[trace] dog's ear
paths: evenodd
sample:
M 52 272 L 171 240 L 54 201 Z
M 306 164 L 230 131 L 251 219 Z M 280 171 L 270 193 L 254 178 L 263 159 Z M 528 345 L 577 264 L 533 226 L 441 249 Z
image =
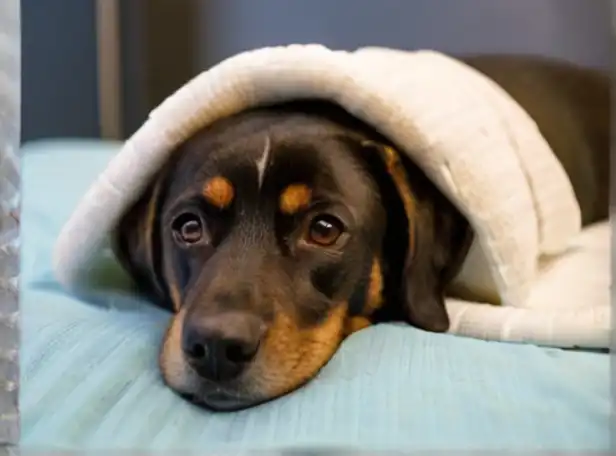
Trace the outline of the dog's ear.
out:
M 140 290 L 153 298 L 160 303 L 166 302 L 168 295 L 162 281 L 160 268 L 162 257 L 162 247 L 160 243 L 160 213 L 163 199 L 161 195 L 164 187 L 164 176 L 162 171 L 134 205 L 127 210 L 116 227 L 112 244 L 115 253 L 120 263 L 135 281 Z
M 440 193 L 435 200 L 418 201 L 414 213 L 409 216 L 409 230 L 415 231 L 409 235 L 413 238 L 409 243 L 402 276 L 402 302 L 408 321 L 416 327 L 435 332 L 444 332 L 448 330 L 450 322 L 445 305 L 445 296 L 448 285 L 460 268 L 472 242 L 472 231 L 464 217 L 447 201 L 440 200 Z
M 421 329 L 436 332 L 446 332 L 449 328 L 449 320 L 444 301 L 447 286 L 460 268 L 472 242 L 472 230 L 464 217 L 446 197 L 442 194 L 422 171 L 413 164 L 404 160 L 393 147 L 369 142 L 362 143 L 377 150 L 384 165 L 385 172 L 393 184 L 398 201 L 399 209 L 394 208 L 393 198 L 385 198 L 389 217 L 388 223 L 389 251 L 398 258 L 394 260 L 395 266 L 401 270 L 399 299 L 402 313 L 409 323 Z M 401 237 L 406 237 L 405 248 L 400 249 Z

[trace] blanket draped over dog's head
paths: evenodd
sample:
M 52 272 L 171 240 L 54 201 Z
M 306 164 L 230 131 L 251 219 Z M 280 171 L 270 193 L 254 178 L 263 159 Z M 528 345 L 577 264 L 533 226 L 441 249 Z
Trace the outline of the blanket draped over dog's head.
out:
M 455 300 L 448 302 L 454 332 L 485 338 L 535 342 L 560 346 L 602 346 L 608 334 L 595 307 L 585 313 L 567 314 L 567 309 L 531 312 L 528 296 L 536 279 L 541 258 L 561 254 L 581 229 L 580 210 L 566 173 L 526 112 L 494 82 L 455 59 L 433 51 L 407 52 L 368 47 L 354 52 L 334 51 L 318 45 L 297 45 L 256 50 L 234 56 L 191 80 L 161 104 L 109 164 L 83 198 L 57 240 L 54 269 L 60 282 L 73 289 L 97 252 L 102 249 L 124 211 L 138 198 L 156 172 L 161 168 L 175 147 L 201 128 L 221 118 L 261 105 L 303 98 L 318 98 L 333 101 L 383 134 L 420 167 L 471 222 L 477 238 L 454 284 L 489 302 L 500 301 L 502 308 Z M 554 330 L 554 317 L 559 319 L 562 331 Z

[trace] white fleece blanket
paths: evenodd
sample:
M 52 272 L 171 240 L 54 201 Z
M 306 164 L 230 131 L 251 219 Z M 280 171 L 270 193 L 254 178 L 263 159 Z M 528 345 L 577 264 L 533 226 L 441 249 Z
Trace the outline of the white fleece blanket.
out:
M 172 150 L 200 128 L 216 120 L 258 105 L 300 98 L 321 98 L 336 102 L 352 114 L 374 126 L 419 165 L 468 218 L 478 236 L 455 283 L 487 302 L 500 302 L 500 306 L 450 299 L 447 305 L 453 322 L 451 332 L 475 337 L 562 346 L 605 347 L 609 346 L 610 313 L 608 288 L 571 303 L 571 290 L 587 290 L 584 280 L 573 280 L 565 290 L 555 279 L 545 292 L 545 272 L 566 259 L 581 233 L 580 210 L 567 175 L 528 114 L 496 84 L 460 61 L 433 51 L 410 52 L 378 48 L 365 48 L 354 52 L 334 51 L 318 45 L 295 45 L 250 51 L 233 57 L 194 78 L 156 108 L 84 196 L 56 242 L 54 265 L 59 281 L 69 288 L 79 286 L 81 276 L 104 246 L 123 211 L 137 198 L 157 170 L 164 164 Z M 585 263 L 579 261 L 580 277 Z

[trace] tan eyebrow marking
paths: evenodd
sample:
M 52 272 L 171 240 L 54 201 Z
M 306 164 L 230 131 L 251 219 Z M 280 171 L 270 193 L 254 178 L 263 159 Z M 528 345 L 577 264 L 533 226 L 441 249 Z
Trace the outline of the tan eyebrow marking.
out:
M 208 180 L 205 184 L 203 190 L 203 196 L 207 199 L 209 203 L 218 208 L 223 209 L 229 206 L 233 202 L 234 196 L 234 188 L 231 182 L 226 178 L 219 175 Z
M 270 152 L 271 148 L 271 141 L 269 137 L 270 136 L 266 136 L 264 149 L 262 155 L 259 160 L 256 161 L 257 170 L 258 174 L 258 189 L 260 190 L 262 186 L 265 174 L 269 161 Z
M 281 212 L 290 215 L 297 213 L 300 210 L 305 208 L 310 204 L 312 196 L 312 191 L 306 184 L 291 184 L 281 192 L 279 202 L 279 207 Z

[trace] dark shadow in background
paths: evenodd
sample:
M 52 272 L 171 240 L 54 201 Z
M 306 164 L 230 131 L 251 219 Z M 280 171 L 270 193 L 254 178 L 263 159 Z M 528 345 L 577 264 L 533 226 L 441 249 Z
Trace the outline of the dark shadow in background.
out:
M 163 0 L 125 0 L 120 2 L 122 43 L 123 91 L 123 129 L 125 135 L 129 135 L 137 129 L 145 119 L 148 113 L 168 96 L 199 72 L 197 48 L 200 5 L 207 3 L 201 0 L 181 0 L 177 1 Z
M 49 137 L 97 137 L 99 133 L 96 66 L 97 62 L 95 32 L 95 0 L 21 0 L 22 46 L 22 107 L 21 136 L 23 141 Z

